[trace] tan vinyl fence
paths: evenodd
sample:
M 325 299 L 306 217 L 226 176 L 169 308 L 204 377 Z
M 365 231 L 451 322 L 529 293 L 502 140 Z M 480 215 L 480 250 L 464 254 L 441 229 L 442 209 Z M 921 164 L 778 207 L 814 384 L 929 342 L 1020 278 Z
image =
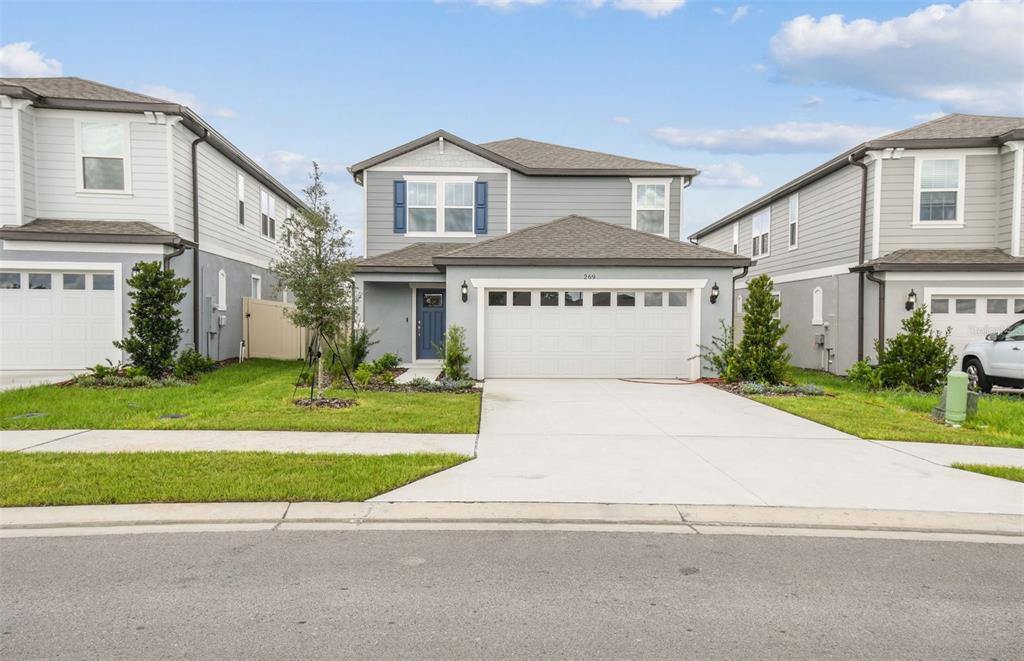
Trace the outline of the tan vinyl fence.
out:
M 295 306 L 277 301 L 255 299 L 243 297 L 243 338 L 245 342 L 246 358 L 304 359 L 308 338 L 307 331 L 294 325 L 285 315 L 286 310 Z

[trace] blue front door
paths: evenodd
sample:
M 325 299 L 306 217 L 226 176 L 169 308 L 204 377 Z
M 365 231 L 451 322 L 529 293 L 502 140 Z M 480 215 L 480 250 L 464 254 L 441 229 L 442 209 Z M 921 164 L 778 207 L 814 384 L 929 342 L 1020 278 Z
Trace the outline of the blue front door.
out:
M 445 291 L 441 289 L 415 289 L 417 298 L 416 305 L 416 359 L 435 359 L 440 357 L 437 347 L 443 346 L 445 329 Z

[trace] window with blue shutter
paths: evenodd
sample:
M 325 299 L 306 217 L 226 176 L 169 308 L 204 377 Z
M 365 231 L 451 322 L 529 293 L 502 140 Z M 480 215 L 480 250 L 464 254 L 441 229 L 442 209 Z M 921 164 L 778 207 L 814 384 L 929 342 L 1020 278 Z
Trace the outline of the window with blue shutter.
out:
M 406 220 L 407 216 L 406 207 L 406 182 L 402 180 L 396 180 L 393 182 L 394 202 L 393 227 L 394 233 L 404 234 L 406 231 Z
M 487 212 L 488 206 L 487 197 L 488 199 L 488 183 L 485 181 L 477 181 L 475 184 L 475 219 L 474 228 L 476 234 L 487 234 L 488 228 Z

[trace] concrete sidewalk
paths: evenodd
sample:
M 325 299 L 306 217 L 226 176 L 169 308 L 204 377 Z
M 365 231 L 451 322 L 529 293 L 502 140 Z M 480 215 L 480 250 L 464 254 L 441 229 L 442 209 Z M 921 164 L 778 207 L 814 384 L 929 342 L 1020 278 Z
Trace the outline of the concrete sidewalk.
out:
M 898 441 L 872 441 L 886 447 L 941 465 L 949 466 L 955 463 L 1024 467 L 1024 448 L 987 447 L 950 444 Z
M 155 504 L 0 508 L 0 537 L 59 534 L 61 529 L 75 529 L 80 534 L 109 534 L 114 527 L 123 532 L 151 532 L 165 525 L 165 532 L 178 531 L 185 524 L 195 531 L 224 529 L 215 527 L 248 525 L 250 529 L 302 530 L 314 527 L 342 530 L 408 525 L 475 525 L 511 526 L 522 525 L 567 526 L 607 526 L 612 529 L 711 534 L 794 534 L 803 531 L 905 532 L 995 536 L 1012 543 L 1024 543 L 1024 519 L 1016 515 L 806 508 L 684 505 L 633 505 L 561 503 L 471 503 L 269 502 L 263 503 Z
M 257 451 L 287 453 L 345 453 L 378 455 L 404 453 L 451 453 L 471 456 L 475 454 L 476 434 L 438 434 L 268 431 L 176 430 L 26 430 L 22 431 L 0 431 L 0 451 L 37 452 L 145 452 L 168 451 Z

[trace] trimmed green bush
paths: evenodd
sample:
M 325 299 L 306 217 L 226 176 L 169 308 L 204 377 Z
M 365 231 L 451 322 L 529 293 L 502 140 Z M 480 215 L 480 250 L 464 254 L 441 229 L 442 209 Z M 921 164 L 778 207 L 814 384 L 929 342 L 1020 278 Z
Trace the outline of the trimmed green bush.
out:
M 128 334 L 123 340 L 114 342 L 114 346 L 129 354 L 132 364 L 140 368 L 151 378 L 159 379 L 170 371 L 174 363 L 174 354 L 179 345 L 182 329 L 178 305 L 185 297 L 184 289 L 190 281 L 184 278 L 176 278 L 173 270 L 162 268 L 159 261 L 137 263 L 138 270 L 127 282 L 131 289 L 128 294 L 132 301 L 129 316 L 131 324 Z
M 902 332 L 886 341 L 884 347 L 876 341 L 876 351 L 879 356 L 878 370 L 882 385 L 887 388 L 904 387 L 923 392 L 935 391 L 943 382 L 955 363 L 952 347 L 949 343 L 949 331 L 942 333 L 933 331 L 931 317 L 924 307 L 919 307 L 907 318 L 902 321 Z

